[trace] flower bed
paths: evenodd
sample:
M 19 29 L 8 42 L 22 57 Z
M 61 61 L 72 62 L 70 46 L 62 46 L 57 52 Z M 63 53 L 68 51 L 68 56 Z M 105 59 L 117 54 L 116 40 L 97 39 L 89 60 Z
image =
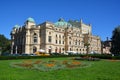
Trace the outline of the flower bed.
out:
M 15 63 L 11 63 L 11 66 L 14 67 L 18 68 L 31 69 L 43 71 L 48 71 L 57 70 L 66 69 L 77 68 L 84 67 L 90 65 L 87 63 L 81 62 L 74 60 L 50 60 L 46 61 L 38 60 L 34 61 L 28 60 L 24 60 L 26 61 L 23 61 Z

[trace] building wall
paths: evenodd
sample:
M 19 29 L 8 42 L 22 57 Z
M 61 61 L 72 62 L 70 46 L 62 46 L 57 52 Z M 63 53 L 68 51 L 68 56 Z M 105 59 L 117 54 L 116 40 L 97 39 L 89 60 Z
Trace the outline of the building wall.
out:
M 89 51 L 87 52 L 91 53 L 93 52 L 96 53 L 101 53 L 101 41 L 99 36 L 94 36 L 90 34 L 84 34 L 84 43 L 85 43 L 89 44 L 88 48 L 89 46 Z
M 107 40 L 102 42 L 102 53 L 105 54 L 111 54 L 110 50 L 111 48 L 111 41 L 107 39 Z
M 85 45 L 83 44 L 88 43 L 90 43 L 89 50 L 89 52 L 94 51 L 98 52 L 99 54 L 101 51 L 101 42 L 99 37 L 97 36 L 93 36 L 91 30 L 91 26 L 89 25 L 83 24 L 85 23 L 80 22 L 80 25 L 78 22 L 77 25 L 79 24 L 79 27 L 74 27 L 74 25 L 71 26 L 73 27 L 68 27 L 67 24 L 67 22 L 65 22 L 62 20 L 63 22 L 59 22 L 59 24 L 63 24 L 61 25 L 57 26 L 54 24 L 50 22 L 45 22 L 41 24 L 37 25 L 36 26 L 35 22 L 30 22 L 32 21 L 27 20 L 23 26 L 19 27 L 14 27 L 12 31 L 11 32 L 12 45 L 11 46 L 12 48 L 11 53 L 29 53 L 27 54 L 34 53 L 36 51 L 40 51 L 38 50 L 42 49 L 46 51 L 46 53 L 50 53 L 54 52 L 59 53 L 64 53 L 68 51 L 77 51 L 75 52 L 84 54 L 88 51 L 85 50 L 87 49 Z M 64 27 L 63 23 L 66 25 Z

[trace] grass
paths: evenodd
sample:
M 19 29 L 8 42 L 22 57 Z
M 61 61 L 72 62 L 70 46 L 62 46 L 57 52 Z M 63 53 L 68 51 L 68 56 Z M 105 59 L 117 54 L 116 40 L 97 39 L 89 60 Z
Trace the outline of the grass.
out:
M 91 65 L 91 66 L 83 68 L 77 68 L 69 69 L 57 70 L 45 72 L 42 72 L 38 70 L 30 70 L 28 69 L 14 68 L 9 65 L 14 62 L 20 62 L 25 60 L 1 60 L 0 63 L 0 80 L 119 80 L 120 78 L 120 61 L 110 61 L 106 60 L 96 61 L 85 61 L 88 62 L 93 65 Z M 44 59 L 40 59 L 43 60 L 69 60 L 72 58 L 50 58 L 46 59 L 46 58 Z M 38 60 L 36 59 L 30 59 L 33 60 Z

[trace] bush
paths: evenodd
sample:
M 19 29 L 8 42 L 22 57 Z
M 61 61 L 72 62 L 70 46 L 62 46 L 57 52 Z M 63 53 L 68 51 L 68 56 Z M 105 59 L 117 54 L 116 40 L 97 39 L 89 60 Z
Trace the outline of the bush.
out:
M 79 54 L 77 55 L 57 55 L 43 56 L 0 56 L 0 60 L 6 60 L 19 59 L 32 59 L 45 58 L 55 58 L 68 57 L 87 57 L 85 56 L 94 58 L 107 59 L 120 59 L 120 56 L 115 56 L 104 54 Z
M 95 61 L 99 61 L 101 59 L 97 58 L 87 57 L 76 57 L 75 60 L 82 60 Z
M 112 59 L 112 55 L 106 54 L 95 54 L 91 55 L 88 55 L 94 58 L 107 59 Z

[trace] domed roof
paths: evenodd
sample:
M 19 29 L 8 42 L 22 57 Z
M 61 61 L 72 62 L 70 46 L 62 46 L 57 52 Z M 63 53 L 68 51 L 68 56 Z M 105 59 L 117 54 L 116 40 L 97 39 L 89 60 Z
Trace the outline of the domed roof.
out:
M 33 18 L 30 17 L 26 20 L 29 22 L 35 22 Z
M 12 28 L 15 29 L 17 29 L 21 26 L 17 25 L 16 25 Z
M 61 18 L 55 23 L 53 24 L 57 27 L 63 27 L 72 26 L 70 25 L 72 24 L 65 22 L 63 18 Z

